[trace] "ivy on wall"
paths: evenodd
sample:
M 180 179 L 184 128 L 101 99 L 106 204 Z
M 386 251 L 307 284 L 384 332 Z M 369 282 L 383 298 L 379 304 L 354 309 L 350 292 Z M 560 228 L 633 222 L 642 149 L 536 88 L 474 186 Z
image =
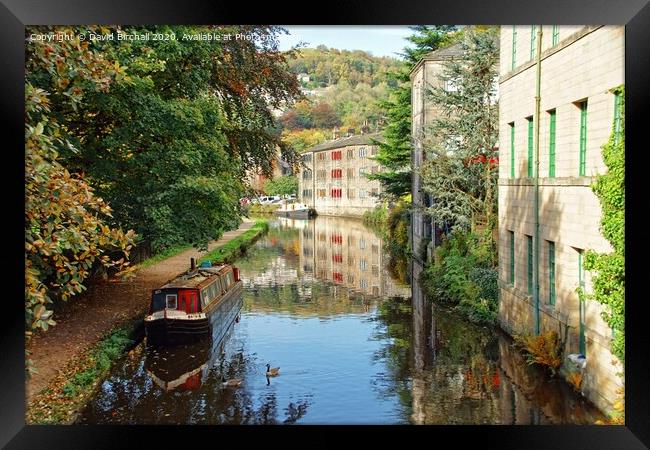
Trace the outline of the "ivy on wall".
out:
M 624 365 L 625 359 L 625 239 L 624 229 L 625 225 L 625 139 L 624 86 L 620 86 L 611 91 L 620 98 L 620 125 L 615 124 L 614 129 L 608 141 L 603 147 L 603 156 L 607 171 L 604 175 L 599 175 L 592 187 L 600 201 L 602 210 L 601 229 L 603 235 L 610 243 L 614 251 L 610 253 L 598 253 L 592 250 L 586 252 L 584 264 L 585 269 L 593 272 L 593 293 L 584 296 L 609 307 L 603 312 L 603 318 L 613 331 L 613 339 L 611 345 L 611 351 Z

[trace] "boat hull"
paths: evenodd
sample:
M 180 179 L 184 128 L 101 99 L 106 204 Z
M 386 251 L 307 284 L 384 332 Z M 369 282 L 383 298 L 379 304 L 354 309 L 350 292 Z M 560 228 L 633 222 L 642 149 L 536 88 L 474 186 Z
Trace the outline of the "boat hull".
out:
M 210 337 L 215 341 L 221 341 L 232 323 L 238 315 L 242 306 L 241 296 L 243 283 L 239 280 L 220 300 L 205 313 L 205 317 L 192 319 L 180 318 L 162 318 L 145 322 L 145 331 L 148 344 L 162 344 L 166 345 L 193 342 Z
M 308 219 L 315 216 L 314 211 L 310 209 L 310 210 L 287 211 L 277 210 L 273 213 L 281 217 L 293 218 L 300 219 Z

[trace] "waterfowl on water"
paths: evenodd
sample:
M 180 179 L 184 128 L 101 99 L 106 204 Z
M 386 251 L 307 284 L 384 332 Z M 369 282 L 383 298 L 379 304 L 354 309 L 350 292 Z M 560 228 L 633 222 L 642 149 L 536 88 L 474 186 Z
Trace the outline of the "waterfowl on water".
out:
M 279 375 L 279 371 L 280 367 L 275 368 L 271 368 L 269 363 L 265 366 L 267 367 L 266 376 L 267 376 L 271 377 Z
M 238 387 L 241 385 L 242 381 L 241 379 L 233 379 L 227 380 L 222 375 L 222 385 L 226 387 Z

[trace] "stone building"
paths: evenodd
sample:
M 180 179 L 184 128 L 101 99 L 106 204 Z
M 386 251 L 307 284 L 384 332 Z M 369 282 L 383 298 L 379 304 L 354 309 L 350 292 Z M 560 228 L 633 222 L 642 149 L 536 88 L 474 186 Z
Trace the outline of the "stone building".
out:
M 436 224 L 417 208 L 431 206 L 431 198 L 423 191 L 418 169 L 426 159 L 425 146 L 433 137 L 427 133 L 427 128 L 437 113 L 436 107 L 427 99 L 427 92 L 434 87 L 440 87 L 442 82 L 439 78 L 443 71 L 445 63 L 455 58 L 462 57 L 462 48 L 458 43 L 429 53 L 422 58 L 412 70 L 410 75 L 412 90 L 412 137 L 413 141 L 412 154 L 412 199 L 414 207 L 412 215 L 411 225 L 412 245 L 414 258 L 421 262 L 426 259 L 425 255 L 431 253 L 432 244 L 431 239 Z
M 302 202 L 316 209 L 317 213 L 323 215 L 362 216 L 364 212 L 374 209 L 381 191 L 380 181 L 369 181 L 365 175 L 380 172 L 380 164 L 372 158 L 378 153 L 378 145 L 372 145 L 373 140 L 381 141 L 383 139 L 380 133 L 350 136 L 323 143 L 311 148 L 302 155 L 303 164 L 299 174 L 299 195 Z
M 624 83 L 624 26 L 542 26 L 539 82 L 537 75 L 537 43 L 540 38 L 537 26 L 503 26 L 500 37 L 500 106 L 499 133 L 500 139 L 499 194 L 499 284 L 500 292 L 499 321 L 502 327 L 512 333 L 535 333 L 549 330 L 569 332 L 565 354 L 584 353 L 587 361 L 582 380 L 582 392 L 602 410 L 610 409 L 622 384 L 616 373 L 622 371 L 622 366 L 610 352 L 611 330 L 601 317 L 602 305 L 594 301 L 581 302 L 575 290 L 581 286 L 590 292 L 591 276 L 583 269 L 583 252 L 590 249 L 600 252 L 612 251 L 599 230 L 601 215 L 600 203 L 590 187 L 596 175 L 606 173 L 601 147 L 608 140 L 620 117 L 620 96 L 612 90 Z M 540 82 L 538 188 L 535 187 L 536 85 Z M 534 200 L 537 191 L 538 209 Z

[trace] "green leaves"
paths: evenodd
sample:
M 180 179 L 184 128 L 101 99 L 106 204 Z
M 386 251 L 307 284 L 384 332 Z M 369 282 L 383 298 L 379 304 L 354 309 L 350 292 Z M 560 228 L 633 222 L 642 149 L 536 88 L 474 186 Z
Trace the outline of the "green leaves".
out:
M 603 318 L 613 331 L 614 337 L 611 343 L 611 350 L 624 365 L 625 361 L 625 199 L 625 132 L 624 87 L 622 86 L 613 91 L 621 94 L 621 129 L 618 135 L 613 131 L 608 142 L 603 147 L 603 157 L 607 170 L 606 174 L 597 176 L 592 188 L 600 201 L 602 212 L 601 231 L 614 250 L 612 253 L 599 253 L 592 251 L 585 252 L 584 268 L 593 272 L 593 294 L 588 295 L 579 291 L 580 296 L 597 301 L 607 307 L 603 313 Z

